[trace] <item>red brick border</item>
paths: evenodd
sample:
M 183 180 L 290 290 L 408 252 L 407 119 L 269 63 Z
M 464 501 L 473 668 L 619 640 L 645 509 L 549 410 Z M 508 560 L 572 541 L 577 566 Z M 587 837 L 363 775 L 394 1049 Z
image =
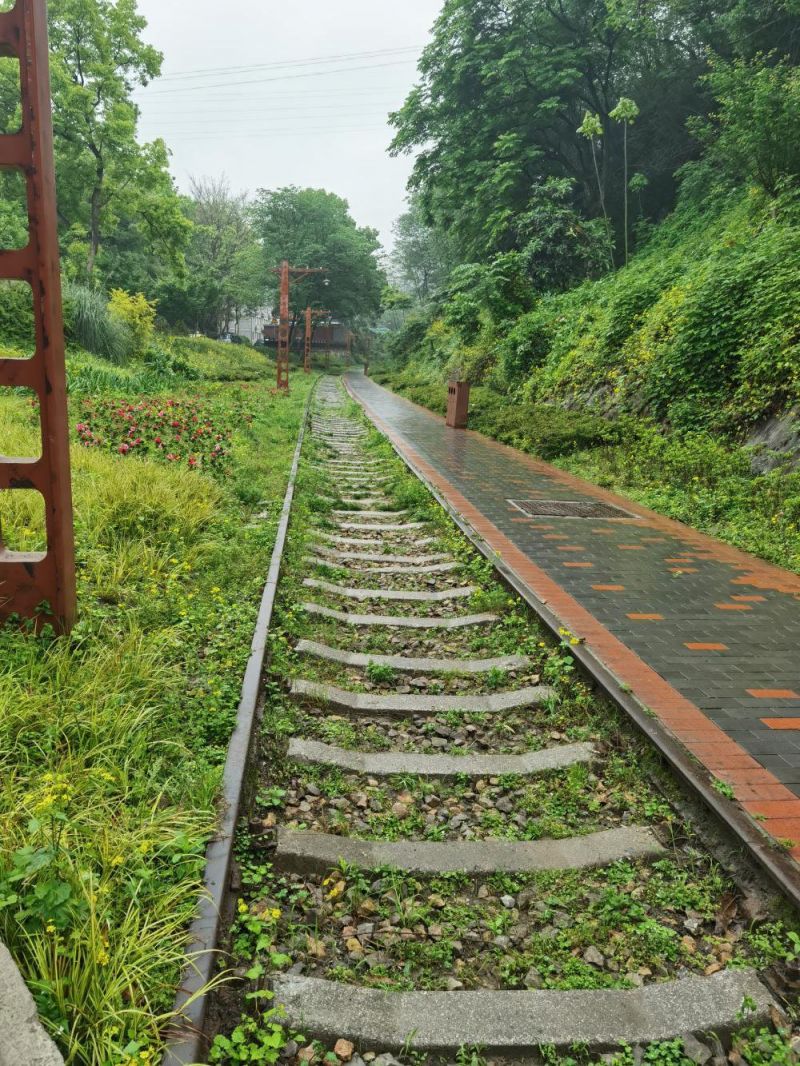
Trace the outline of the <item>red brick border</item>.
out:
M 794 861 L 800 861 L 800 800 L 772 774 L 620 640 L 512 542 L 370 407 L 366 400 L 357 396 L 346 382 L 349 392 L 400 453 L 408 459 L 542 603 L 560 619 L 563 626 L 579 637 L 606 668 L 711 775 L 731 786 L 741 807 L 754 819 L 754 823 L 778 843 L 786 846 Z M 800 579 L 772 566 L 619 497 L 471 431 L 466 431 L 533 467 L 538 473 L 556 477 L 583 492 L 638 512 L 660 529 L 713 552 L 716 559 L 744 563 L 753 579 L 771 583 L 757 586 L 800 594 Z M 438 422 L 438 417 L 412 403 L 410 404 Z M 736 583 L 751 583 L 741 578 Z

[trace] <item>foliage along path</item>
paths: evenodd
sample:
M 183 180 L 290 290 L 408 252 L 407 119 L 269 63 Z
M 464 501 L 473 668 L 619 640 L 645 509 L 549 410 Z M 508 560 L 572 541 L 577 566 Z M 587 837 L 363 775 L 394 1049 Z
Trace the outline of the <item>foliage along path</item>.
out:
M 800 586 L 800 578 L 475 432 L 447 429 L 444 420 L 360 376 L 349 375 L 349 389 L 398 448 L 562 622 L 654 717 L 709 771 L 719 792 L 732 798 L 796 860 L 800 861 Z M 590 513 L 597 504 L 623 509 L 614 517 L 581 519 L 554 515 L 552 502 L 578 501 Z

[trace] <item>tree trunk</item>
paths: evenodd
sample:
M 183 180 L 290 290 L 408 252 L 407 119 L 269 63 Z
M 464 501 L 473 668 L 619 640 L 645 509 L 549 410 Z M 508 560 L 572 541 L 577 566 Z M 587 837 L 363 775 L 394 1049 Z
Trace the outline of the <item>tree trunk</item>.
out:
M 90 206 L 89 251 L 87 262 L 87 278 L 92 279 L 101 243 L 101 221 L 102 191 L 104 176 L 104 171 L 102 167 L 98 167 L 97 174 L 97 181 L 92 191 Z

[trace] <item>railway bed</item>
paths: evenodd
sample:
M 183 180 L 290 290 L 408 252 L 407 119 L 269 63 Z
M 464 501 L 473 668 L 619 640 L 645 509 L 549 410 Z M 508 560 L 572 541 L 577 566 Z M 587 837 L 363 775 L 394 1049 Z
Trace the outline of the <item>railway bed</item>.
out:
M 216 1015 L 229 1033 L 243 1012 L 252 1019 L 238 1030 L 256 1045 L 269 1037 L 283 1060 L 368 1063 L 518 1061 L 547 1063 L 776 1064 L 798 1061 L 792 1044 L 795 915 L 672 775 L 622 713 L 579 676 L 570 652 L 577 638 L 565 630 L 557 645 L 359 413 L 335 379 L 324 379 L 317 393 L 281 583 L 261 741 L 258 794 L 239 843 L 238 907 L 229 946 L 240 981 L 219 994 Z M 226 1056 L 220 1040 L 212 1062 L 248 1061 Z

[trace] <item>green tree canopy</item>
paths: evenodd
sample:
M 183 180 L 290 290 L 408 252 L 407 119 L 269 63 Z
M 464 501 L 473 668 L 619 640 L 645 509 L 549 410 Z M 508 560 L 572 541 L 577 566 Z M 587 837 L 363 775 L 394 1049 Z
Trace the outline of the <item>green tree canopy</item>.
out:
M 330 310 L 335 317 L 353 326 L 371 322 L 379 315 L 386 279 L 379 260 L 380 244 L 376 230 L 358 226 L 350 214 L 347 202 L 339 196 L 321 189 L 287 187 L 275 190 L 260 190 L 253 207 L 254 224 L 263 247 L 264 264 L 271 270 L 287 258 L 294 267 L 325 268 L 326 275 L 316 275 L 293 284 L 291 290 L 292 312 L 296 319 L 308 305 Z M 278 279 L 275 275 L 272 292 L 277 307 Z
M 162 141 L 143 145 L 136 141 L 138 110 L 130 95 L 137 86 L 145 85 L 160 73 L 162 54 L 141 40 L 146 21 L 138 14 L 135 0 L 52 0 L 49 6 L 51 58 L 59 208 L 68 268 L 74 277 L 92 279 L 104 246 L 109 248 L 114 281 L 121 284 L 125 258 L 138 243 L 138 250 L 178 266 L 190 227 L 183 215 L 168 169 L 168 151 Z M 122 238 L 115 249 L 111 247 L 117 234 Z
M 447 234 L 429 225 L 418 199 L 411 197 L 408 209 L 397 221 L 394 227 L 395 244 L 391 256 L 391 263 L 397 282 L 420 302 L 425 302 L 443 287 L 453 267 L 457 261 Z
M 797 49 L 800 38 L 799 0 L 667 0 L 659 4 L 636 0 L 446 0 L 431 40 L 420 61 L 418 82 L 393 120 L 396 130 L 393 153 L 417 153 L 410 188 L 417 197 L 426 220 L 453 237 L 462 261 L 521 249 L 518 217 L 548 198 L 545 190 L 551 179 L 571 181 L 571 205 L 585 218 L 608 216 L 617 245 L 623 246 L 627 235 L 626 139 L 629 172 L 637 175 L 637 203 L 648 218 L 659 220 L 674 206 L 677 170 L 699 155 L 699 146 L 686 126 L 690 115 L 707 115 L 712 105 L 710 86 L 703 79 L 712 50 L 727 58 L 768 44 L 785 54 Z M 627 100 L 637 101 L 635 124 Z
M 169 321 L 211 334 L 234 330 L 242 316 L 263 306 L 267 298 L 268 280 L 260 244 L 253 225 L 248 195 L 232 193 L 228 179 L 205 178 L 192 181 L 191 196 L 184 201 L 184 209 L 192 224 L 192 236 L 186 255 L 186 272 L 179 277 L 167 280 L 159 292 L 160 313 Z

